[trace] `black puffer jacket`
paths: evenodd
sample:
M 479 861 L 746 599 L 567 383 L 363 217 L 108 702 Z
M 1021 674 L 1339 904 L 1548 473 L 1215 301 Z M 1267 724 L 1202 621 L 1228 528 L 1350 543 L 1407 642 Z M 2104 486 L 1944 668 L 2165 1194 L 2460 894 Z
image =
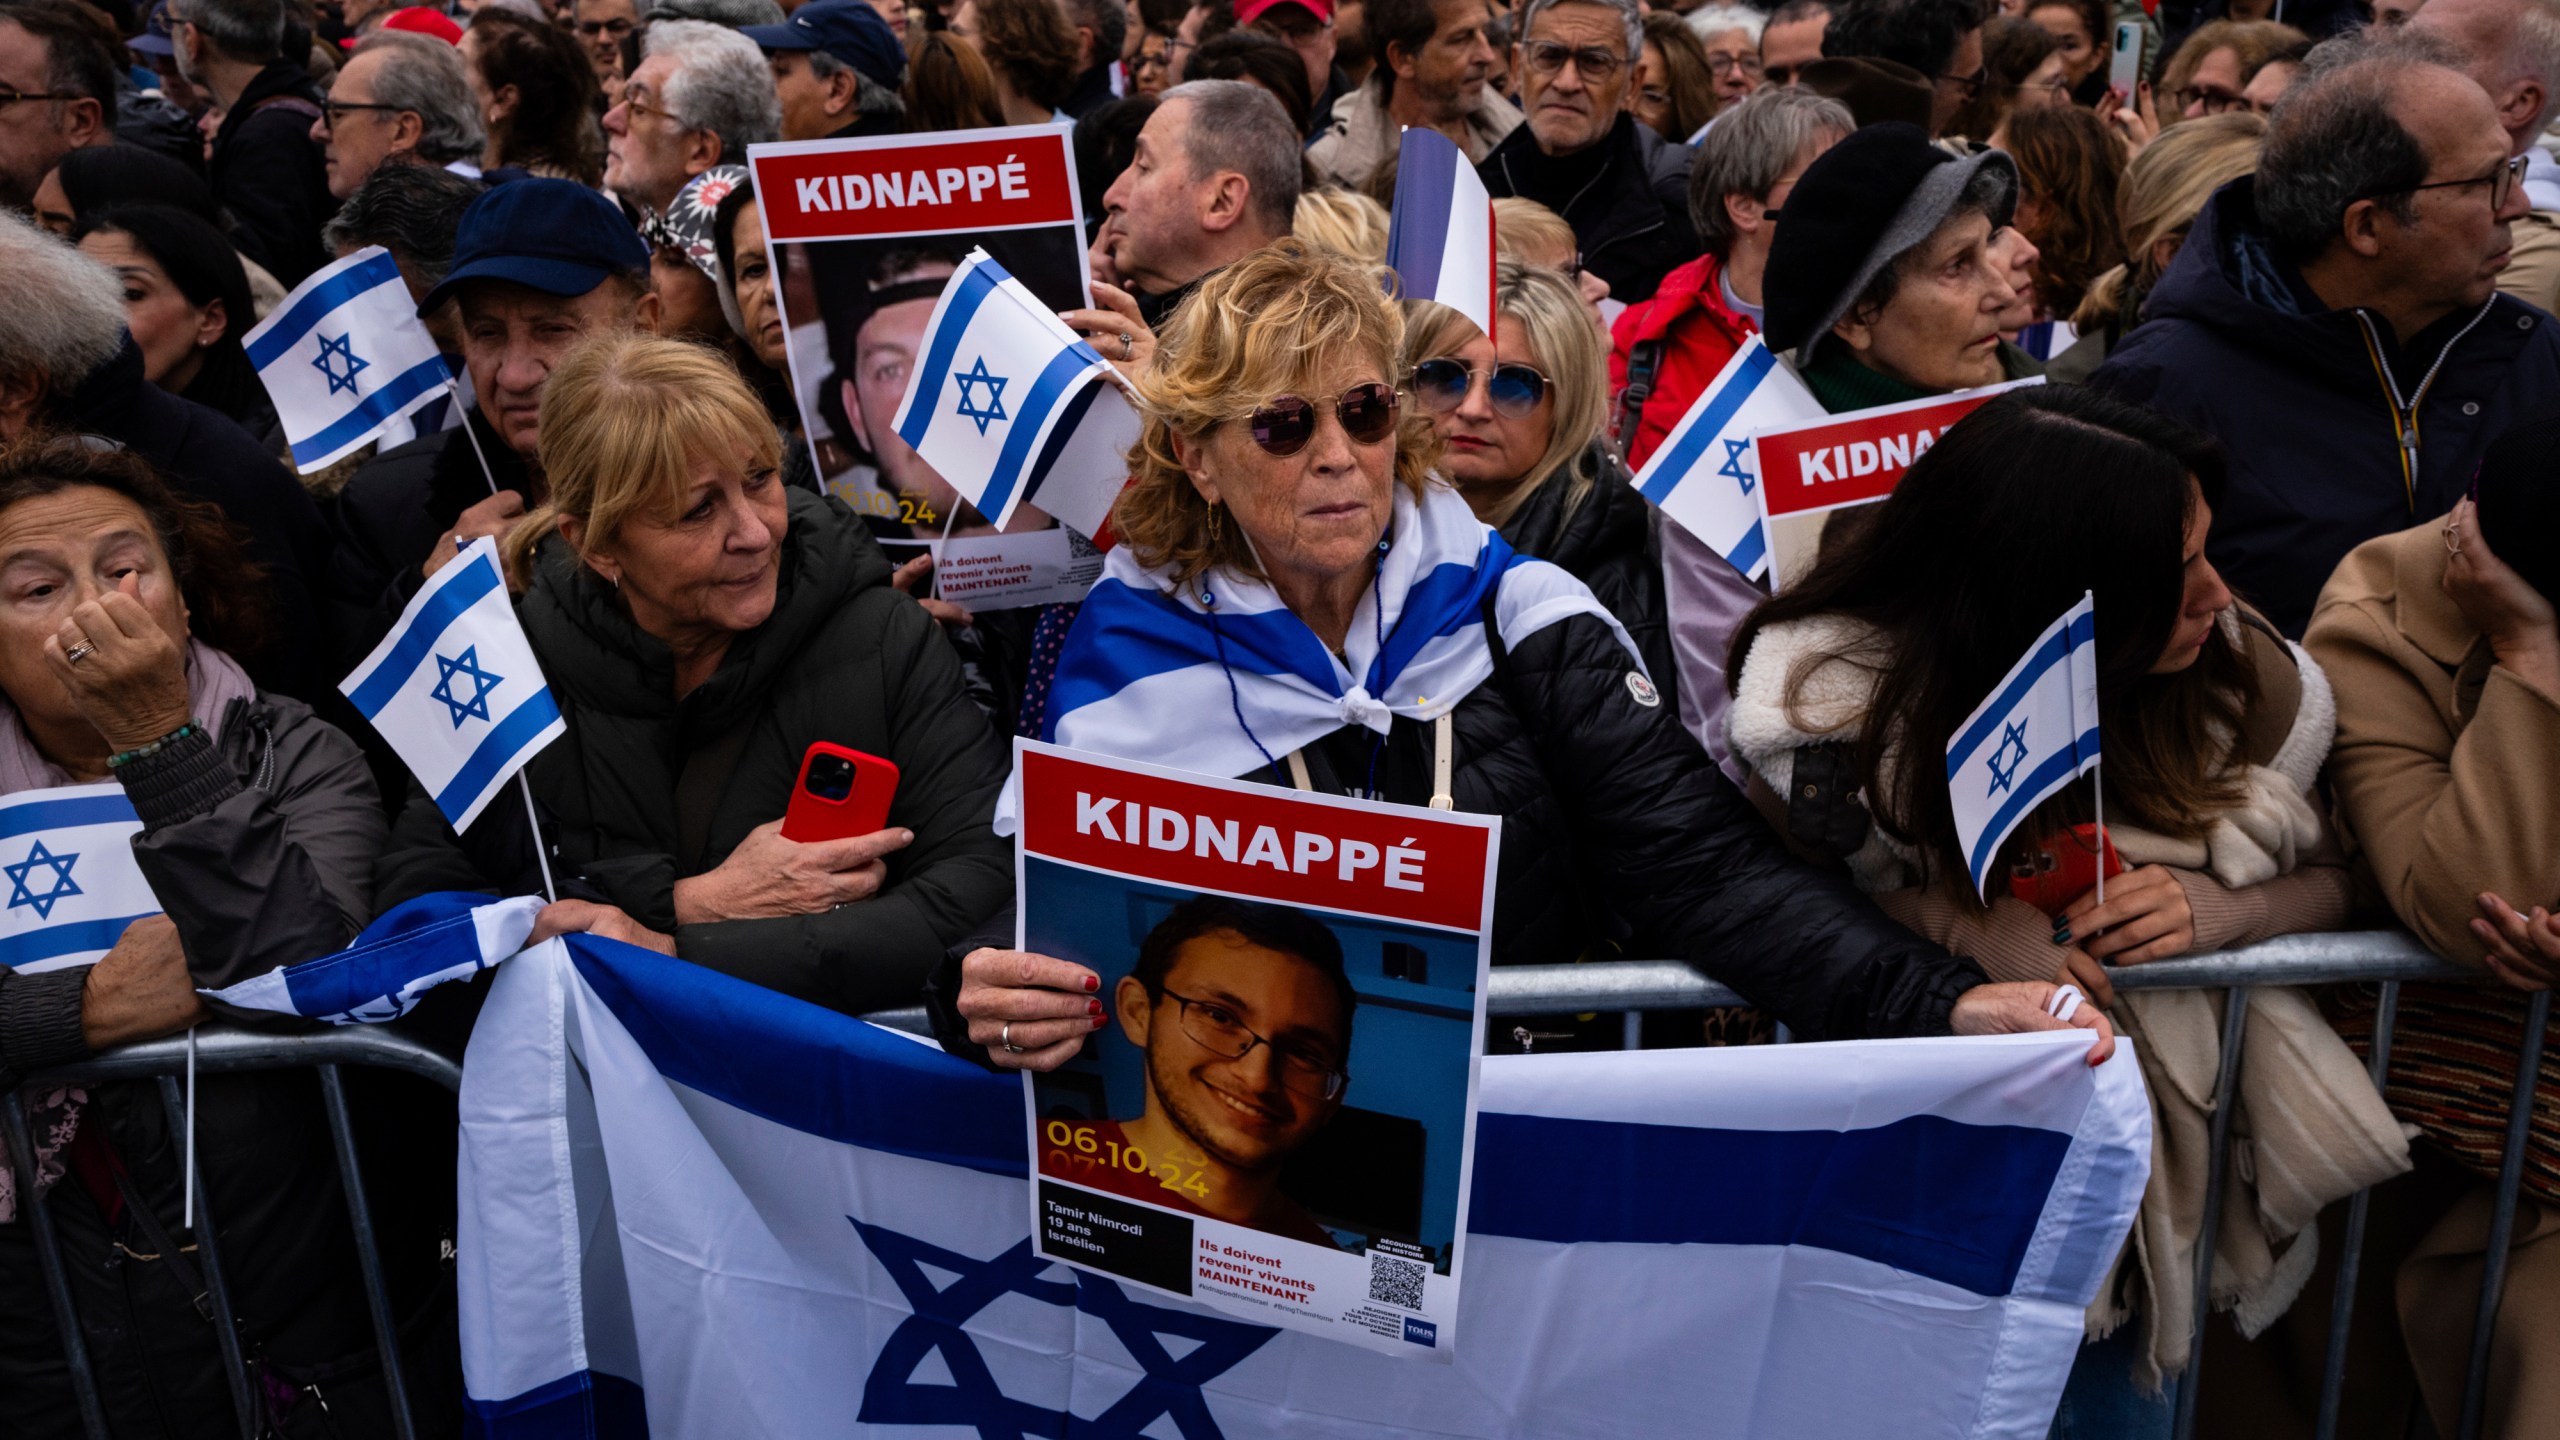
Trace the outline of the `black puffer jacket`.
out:
M 1677 704 L 1676 665 L 1671 643 L 1662 558 L 1660 513 L 1634 489 L 1624 465 L 1604 440 L 1595 439 L 1580 460 L 1596 477 L 1577 502 L 1568 476 L 1559 472 L 1540 484 L 1500 530 L 1517 552 L 1553 563 L 1583 582 L 1628 631 L 1664 700 Z
M 321 89 L 301 66 L 280 60 L 267 65 L 243 89 L 211 146 L 208 177 L 216 201 L 238 218 L 245 249 L 287 288 L 297 285 L 331 259 L 319 241 L 322 226 L 336 213 L 336 202 L 329 191 L 322 145 L 309 134 L 321 114 Z
M 765 624 L 735 640 L 711 679 L 677 702 L 671 652 L 632 623 L 611 590 L 555 539 L 542 552 L 520 616 L 567 723 L 567 734 L 527 766 L 562 889 L 615 904 L 643 925 L 673 935 L 682 958 L 852 1014 L 909 1003 L 943 950 L 1000 911 L 1012 894 L 1010 847 L 989 828 L 1007 758 L 963 688 L 960 666 L 934 620 L 889 582 L 890 563 L 843 502 L 793 490 L 776 608 Z M 888 857 L 888 885 L 870 900 L 814 915 L 677 926 L 674 882 L 716 868 L 756 826 L 782 817 L 807 746 L 822 739 L 885 758 L 902 771 L 889 823 L 915 831 L 914 844 Z M 383 907 L 432 891 L 498 887 L 511 894 L 539 893 L 521 804 L 493 804 L 462 838 L 413 791 L 378 876 Z M 689 766 L 697 781 L 706 803 L 688 816 L 677 799 Z M 734 762 L 719 776 L 717 750 L 734 738 Z
M 231 705 L 217 744 L 197 735 L 118 772 L 145 828 L 133 846 L 143 872 L 180 934 L 194 980 L 214 988 L 342 947 L 368 915 L 370 868 L 384 840 L 380 807 L 356 745 L 296 701 L 266 693 Z M 387 1433 L 388 1425 L 338 1177 L 316 1087 L 305 1073 L 204 1076 L 197 1095 L 198 1161 L 244 1341 L 284 1390 L 317 1383 L 328 1411 L 303 1396 L 273 1416 L 284 1435 Z M 122 1212 L 111 1221 L 77 1168 L 53 1186 L 42 1202 L 55 1223 L 114 1435 L 195 1436 L 229 1432 L 233 1416 L 213 1333 L 152 1238 L 121 1194 L 108 1190 Z M 27 1223 L 0 1226 L 0 1428 L 11 1436 L 70 1437 L 82 1433 Z M 179 1230 L 181 1140 L 149 1080 L 93 1086 L 80 1126 L 102 1137 L 165 1232 Z M 85 967 L 23 976 L 0 971 L 0 1087 L 13 1087 L 25 1071 L 86 1057 L 80 1018 Z M 399 1269 L 413 1248 L 386 1230 L 383 1253 Z M 412 1363 L 411 1385 L 432 1384 Z
M 1983 980 L 1980 972 L 1890 921 L 1844 879 L 1800 863 L 1680 725 L 1676 710 L 1636 682 L 1630 655 L 1602 621 L 1578 615 L 1540 629 L 1507 653 L 1497 647 L 1495 674 L 1453 711 L 1453 797 L 1457 810 L 1503 817 L 1492 950 L 1496 964 L 1554 963 L 1604 957 L 1613 944 L 1628 955 L 1683 959 L 1742 993 L 1807 1039 L 1943 1034 L 1957 996 Z M 1349 726 L 1304 750 L 1314 788 L 1328 794 L 1374 792 L 1395 803 L 1425 804 L 1431 795 L 1432 727 L 1399 716 L 1385 739 Z M 945 1047 L 972 1054 L 956 1012 L 957 954 L 936 971 L 927 999 Z M 1245 776 L 1287 786 L 1285 774 Z
M 1583 266 L 1609 283 L 1614 299 L 1630 304 L 1652 298 L 1670 270 L 1697 259 L 1703 248 L 1688 214 L 1687 191 L 1692 152 L 1685 146 L 1666 142 L 1628 113 L 1619 114 L 1610 133 L 1584 152 L 1552 157 L 1541 151 L 1529 125 L 1522 123 L 1476 166 L 1492 197 L 1517 196 L 1539 202 L 1563 216 L 1577 236 Z

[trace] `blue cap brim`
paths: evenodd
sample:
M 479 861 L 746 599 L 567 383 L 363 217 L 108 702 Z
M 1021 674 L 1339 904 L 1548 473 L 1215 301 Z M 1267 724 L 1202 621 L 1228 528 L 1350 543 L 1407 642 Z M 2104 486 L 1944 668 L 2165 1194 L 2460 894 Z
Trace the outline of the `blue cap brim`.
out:
M 141 53 L 170 57 L 174 57 L 174 43 L 165 36 L 143 34 L 125 41 L 126 48 Z
M 774 50 L 807 51 L 822 48 L 806 31 L 789 23 L 739 27 L 738 33 L 763 49 Z
M 456 266 L 420 303 L 418 314 L 425 318 L 456 293 L 459 286 L 477 280 L 495 280 L 517 284 L 562 298 L 574 298 L 589 293 L 608 278 L 612 271 L 605 267 L 542 257 L 499 255 Z

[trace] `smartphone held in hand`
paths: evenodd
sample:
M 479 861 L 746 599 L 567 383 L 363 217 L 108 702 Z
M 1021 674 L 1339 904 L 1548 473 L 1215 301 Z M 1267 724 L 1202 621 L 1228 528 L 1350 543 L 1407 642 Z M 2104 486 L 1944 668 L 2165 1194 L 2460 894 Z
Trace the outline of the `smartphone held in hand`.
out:
M 821 740 L 808 747 L 781 828 L 782 837 L 802 844 L 871 834 L 885 828 L 900 774 L 894 762 Z

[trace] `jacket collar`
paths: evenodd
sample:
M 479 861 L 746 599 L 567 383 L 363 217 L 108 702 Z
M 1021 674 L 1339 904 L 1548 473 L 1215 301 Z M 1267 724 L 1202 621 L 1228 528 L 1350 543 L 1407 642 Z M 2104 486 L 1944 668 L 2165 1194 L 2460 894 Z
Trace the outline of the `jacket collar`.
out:
M 476 404 L 466 411 L 465 420 L 479 441 L 476 452 L 471 438 L 451 429 L 443 433 L 443 443 L 437 453 L 430 480 L 429 513 L 442 519 L 458 515 L 466 508 L 490 496 L 493 488 L 517 492 L 530 508 L 536 503 L 535 482 L 530 465 L 499 436 Z M 480 456 L 485 455 L 489 469 L 484 475 Z
M 2405 637 L 2430 658 L 2449 668 L 2461 668 L 2476 650 L 2486 650 L 2486 642 L 2442 591 L 2447 558 L 2442 539 L 2442 525 L 2432 523 L 2404 533 L 2393 556 L 2394 572 L 2393 622 Z
M 121 439 L 131 427 L 126 423 L 145 383 L 143 356 L 129 334 L 123 336 L 116 354 L 80 382 L 55 408 L 58 424 L 67 429 Z
M 1660 339 L 1693 312 L 1704 314 L 1727 338 L 1737 345 L 1759 329 L 1749 318 L 1733 310 L 1724 297 L 1722 282 L 1724 261 L 1710 252 L 1669 272 L 1649 304 L 1640 300 L 1630 307 L 1639 315 L 1628 341 L 1629 345 Z
M 1652 509 L 1632 488 L 1622 463 L 1605 439 L 1595 438 L 1579 459 L 1597 478 L 1569 509 L 1573 460 L 1539 484 L 1500 532 L 1519 554 L 1545 560 L 1577 575 L 1593 558 L 1612 552 L 1643 551 Z

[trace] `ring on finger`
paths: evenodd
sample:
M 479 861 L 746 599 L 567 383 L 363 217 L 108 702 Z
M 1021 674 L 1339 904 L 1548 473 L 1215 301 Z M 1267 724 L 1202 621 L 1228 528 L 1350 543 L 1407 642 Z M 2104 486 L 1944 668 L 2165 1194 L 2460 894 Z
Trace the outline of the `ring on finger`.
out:
M 1133 332 L 1123 331 L 1120 336 L 1123 352 L 1123 362 L 1131 361 L 1134 356 L 1134 336 Z
M 66 662 L 75 664 L 95 653 L 97 646 L 92 642 L 83 640 L 74 644 L 65 654 Z
M 1008 1054 L 1024 1054 L 1023 1048 L 1014 1044 L 1010 1039 L 1010 1022 L 1006 1022 L 1000 1029 L 1000 1045 Z

